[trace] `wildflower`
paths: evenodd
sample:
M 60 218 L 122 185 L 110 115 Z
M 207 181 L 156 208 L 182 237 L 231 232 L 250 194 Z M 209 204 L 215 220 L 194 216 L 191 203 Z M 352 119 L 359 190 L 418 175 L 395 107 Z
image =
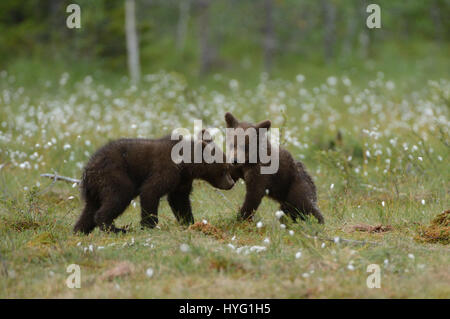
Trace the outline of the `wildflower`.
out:
M 347 104 L 351 104 L 352 102 L 352 97 L 349 95 L 345 95 L 343 99 L 344 103 Z
M 267 244 L 271 243 L 270 242 L 270 239 L 266 237 L 263 242 Z
M 335 86 L 337 83 L 337 78 L 333 76 L 329 77 L 328 77 L 327 81 L 328 85 L 333 86 Z
M 280 210 L 278 211 L 276 211 L 275 215 L 277 219 L 280 219 L 283 215 L 284 217 L 284 212 Z
M 293 230 L 289 230 L 289 235 L 293 236 L 294 235 L 294 231 Z
M 190 249 L 189 245 L 188 245 L 184 243 L 180 245 L 180 250 L 183 252 L 188 252 Z
M 146 273 L 147 277 L 151 278 L 153 276 L 154 272 L 155 271 L 151 268 L 147 268 Z
M 204 225 L 208 224 L 208 221 L 205 219 L 203 219 L 202 222 Z
M 299 251 L 295 254 L 295 258 L 297 259 L 301 258 L 302 254 L 301 251 Z
M 422 206 L 423 205 L 425 205 L 425 200 L 423 198 L 421 201 Z
M 261 252 L 266 250 L 268 248 L 264 246 L 253 246 L 251 247 L 250 248 L 250 252 Z
M 352 271 L 356 268 L 352 265 L 354 264 L 349 263 L 347 267 L 347 268 Z
M 300 83 L 304 82 L 305 78 L 305 76 L 301 74 L 298 74 L 296 77 L 297 82 Z
M 415 259 L 415 256 L 411 253 L 409 253 L 408 256 L 408 258 L 413 259 Z
M 286 229 L 286 225 L 284 224 L 280 224 L 280 228 L 282 229 Z
M 257 221 L 256 227 L 258 228 L 262 228 L 263 226 L 263 224 L 260 220 L 258 223 Z
M 387 81 L 386 83 L 386 87 L 388 90 L 392 90 L 395 89 L 395 83 L 391 81 Z

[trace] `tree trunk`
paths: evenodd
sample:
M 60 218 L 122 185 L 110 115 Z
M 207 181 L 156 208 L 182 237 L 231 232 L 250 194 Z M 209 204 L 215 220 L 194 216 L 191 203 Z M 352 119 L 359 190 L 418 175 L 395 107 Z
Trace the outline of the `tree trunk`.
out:
M 178 52 L 182 52 L 184 50 L 186 37 L 188 26 L 189 17 L 190 5 L 190 0 L 180 0 L 179 7 L 179 17 L 177 26 L 177 30 L 176 47 Z
M 443 29 L 443 25 L 441 17 L 441 9 L 438 0 L 434 0 L 431 4 L 430 9 L 430 15 L 433 22 L 435 28 L 435 32 L 436 40 L 439 44 L 442 44 L 444 39 L 443 34 L 444 34 Z
M 138 43 L 138 38 L 136 28 L 135 2 L 136 0 L 125 0 L 125 23 L 126 39 L 127 49 L 128 65 L 131 82 L 135 84 L 139 82 L 140 76 L 139 50 Z
M 274 32 L 273 11 L 273 0 L 265 0 L 264 6 L 265 16 L 264 29 L 263 27 L 264 35 L 263 45 L 264 53 L 264 68 L 266 72 L 270 73 L 272 68 L 272 64 L 275 47 L 275 36 Z
M 350 6 L 347 12 L 348 16 L 347 21 L 347 25 L 345 38 L 343 42 L 343 46 L 342 51 L 344 57 L 348 57 L 353 55 L 352 50 L 353 52 L 354 40 L 354 39 L 357 33 L 357 28 L 358 18 L 359 12 L 354 12 L 356 11 L 353 6 Z
M 367 0 L 363 0 L 362 2 L 357 4 L 359 7 L 358 6 L 359 13 L 361 17 L 361 21 L 363 21 L 363 24 L 360 32 L 358 42 L 359 40 L 359 47 L 360 57 L 364 59 L 368 57 L 369 56 L 370 42 L 370 38 L 367 26 L 366 25 L 367 14 L 366 9 L 368 5 L 368 4 Z
M 334 55 L 335 40 L 336 34 L 336 8 L 334 4 L 333 4 L 331 0 L 322 0 L 322 6 L 324 17 L 324 54 L 326 62 L 330 62 Z
M 207 73 L 210 69 L 215 55 L 214 48 L 211 46 L 209 37 L 210 37 L 209 31 L 210 27 L 209 20 L 209 16 L 210 0 L 199 0 L 199 8 L 200 12 L 199 17 L 199 33 L 200 55 L 200 73 L 203 74 Z

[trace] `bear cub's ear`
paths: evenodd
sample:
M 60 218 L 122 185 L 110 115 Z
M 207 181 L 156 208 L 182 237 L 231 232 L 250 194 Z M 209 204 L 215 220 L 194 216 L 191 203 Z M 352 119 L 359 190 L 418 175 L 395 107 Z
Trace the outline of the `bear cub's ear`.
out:
M 238 123 L 239 123 L 237 119 L 229 112 L 228 111 L 225 115 L 225 119 L 228 128 L 233 128 L 237 127 Z
M 258 129 L 263 128 L 268 130 L 271 126 L 271 122 L 270 120 L 267 120 L 263 121 L 257 124 L 256 127 Z

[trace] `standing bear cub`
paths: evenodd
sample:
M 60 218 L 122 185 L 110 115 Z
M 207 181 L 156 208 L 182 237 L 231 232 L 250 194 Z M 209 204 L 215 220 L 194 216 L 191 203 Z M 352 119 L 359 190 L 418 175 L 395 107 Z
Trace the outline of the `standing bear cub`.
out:
M 127 208 L 133 198 L 140 195 L 141 211 L 141 225 L 147 227 L 154 227 L 158 222 L 157 214 L 160 198 L 167 194 L 169 204 L 177 220 L 183 224 L 190 224 L 194 222 L 189 198 L 194 179 L 201 179 L 220 189 L 232 189 L 234 182 L 229 173 L 229 166 L 226 162 L 225 155 L 211 140 L 200 139 L 195 141 L 186 139 L 172 140 L 169 135 L 160 139 L 121 139 L 108 143 L 97 151 L 91 158 L 85 168 L 81 184 L 81 191 L 85 206 L 78 221 L 74 227 L 74 232 L 90 233 L 97 225 L 103 231 L 125 232 L 124 229 L 116 228 L 112 222 Z M 172 148 L 180 141 L 184 142 L 191 151 L 186 153 L 193 154 L 198 151 L 202 152 L 207 147 L 224 159 L 221 163 L 196 163 L 190 158 L 186 161 L 176 164 L 171 158 Z
M 240 178 L 244 179 L 246 187 L 245 200 L 241 208 L 239 218 L 244 219 L 251 219 L 266 194 L 280 203 L 280 209 L 295 221 L 297 217 L 304 219 L 304 214 L 312 214 L 323 225 L 324 219 L 317 205 L 316 189 L 313 181 L 302 163 L 294 160 L 289 152 L 281 147 L 277 149 L 272 147 L 268 139 L 261 139 L 262 129 L 268 130 L 272 124 L 268 119 L 255 125 L 244 122 L 240 122 L 230 113 L 226 113 L 225 118 L 227 126 L 233 134 L 232 138 L 227 138 L 227 153 L 233 166 L 231 174 L 235 181 Z M 261 141 L 266 144 L 265 149 L 268 155 L 277 151 L 279 161 L 278 170 L 272 174 L 261 174 L 261 167 L 267 165 L 261 162 L 260 145 Z M 251 161 L 249 142 L 252 129 L 256 134 L 257 148 L 256 161 Z

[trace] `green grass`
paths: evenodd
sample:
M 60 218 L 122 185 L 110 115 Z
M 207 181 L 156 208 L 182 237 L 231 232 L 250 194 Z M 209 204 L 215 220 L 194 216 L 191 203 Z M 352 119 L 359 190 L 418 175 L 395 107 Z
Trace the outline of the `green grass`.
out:
M 34 86 L 12 73 L 0 73 L 0 248 L 3 270 L 0 276 L 0 298 L 74 297 L 237 298 L 243 297 L 304 298 L 344 297 L 391 298 L 435 297 L 446 298 L 450 297 L 449 246 L 442 243 L 431 244 L 418 240 L 421 227 L 429 224 L 436 215 L 449 208 L 449 134 L 450 83 L 448 78 L 427 73 L 408 81 L 407 73 L 400 81 L 374 70 L 369 77 L 321 70 L 327 75 L 310 83 L 310 73 L 303 72 L 307 79 L 300 84 L 294 78 L 258 81 L 254 86 L 240 82 L 237 89 L 230 88 L 230 78 L 225 75 L 209 79 L 206 86 L 191 85 L 190 80 L 177 73 L 157 73 L 144 79 L 140 87 L 132 88 L 125 82 L 94 76 L 79 80 L 70 76 L 66 82 L 59 77 L 47 83 L 44 76 Z M 160 206 L 160 227 L 152 230 L 140 230 L 138 200 L 116 221 L 116 225 L 130 225 L 126 235 L 105 234 L 97 230 L 88 236 L 74 235 L 71 229 L 82 207 L 77 187 L 61 182 L 53 183 L 38 175 L 55 171 L 64 176 L 79 177 L 89 155 L 108 140 L 124 136 L 159 137 L 180 126 L 192 129 L 194 118 L 202 119 L 207 126 L 224 127 L 223 114 L 231 110 L 237 117 L 255 121 L 271 118 L 274 127 L 283 127 L 285 145 L 297 159 L 303 160 L 317 183 L 319 203 L 327 222 L 322 227 L 313 220 L 297 223 L 286 222 L 287 228 L 283 230 L 275 216 L 279 205 L 265 198 L 253 222 L 238 223 L 236 215 L 245 195 L 244 185 L 238 184 L 230 191 L 220 192 L 203 182 L 196 182 L 191 198 L 196 221 L 207 220 L 221 236 L 213 236 L 178 225 L 164 199 Z M 101 279 L 103 274 L 123 260 L 133 264 L 131 272 L 110 281 Z M 81 289 L 70 289 L 66 286 L 67 268 L 71 263 L 81 266 Z M 381 289 L 369 289 L 366 284 L 367 268 L 371 263 L 381 266 Z M 362 223 L 390 225 L 393 229 L 384 233 L 350 232 L 351 226 Z M 351 240 L 377 242 L 375 246 L 328 241 L 336 237 Z M 266 246 L 266 251 L 245 253 L 243 246 Z M 448 60 L 439 64 L 439 69 L 448 69 Z M 152 278 L 145 275 L 148 268 L 155 270 Z M 185 253 L 179 248 L 184 243 L 190 247 Z M 263 221 L 263 227 L 257 229 L 255 221 Z M 294 257 L 301 250 L 301 258 Z

